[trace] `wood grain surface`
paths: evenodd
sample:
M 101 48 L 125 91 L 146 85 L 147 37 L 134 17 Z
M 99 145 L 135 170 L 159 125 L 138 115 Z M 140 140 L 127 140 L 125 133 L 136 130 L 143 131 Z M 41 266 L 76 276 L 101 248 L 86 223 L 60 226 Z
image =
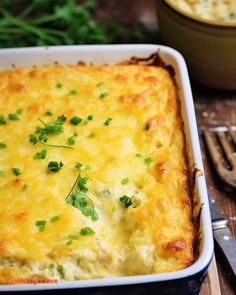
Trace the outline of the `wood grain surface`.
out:
M 198 126 L 200 131 L 202 127 L 211 126 L 216 126 L 228 124 L 232 124 L 236 125 L 236 92 L 224 92 L 208 89 L 191 82 L 192 86 Z M 141 21 L 153 32 L 154 38 L 148 43 L 162 44 L 159 36 L 158 27 L 155 10 L 155 0 L 109 0 L 111 1 L 100 0 L 100 6 L 97 12 L 98 17 L 105 19 L 108 17 L 113 16 L 123 24 L 128 25 L 134 25 Z M 203 139 L 200 132 L 202 152 L 208 189 L 212 196 L 223 211 L 225 215 L 229 220 L 229 227 L 236 238 L 236 192 L 226 188 L 216 175 L 215 170 L 211 162 Z M 222 295 L 232 295 L 236 294 L 236 279 L 232 274 L 220 250 L 216 246 L 215 250 L 216 262 L 219 275 L 220 287 Z M 210 276 L 206 278 L 201 291 L 201 295 L 215 295 L 220 294 L 217 288 L 217 279 L 215 265 L 211 266 Z M 133 43 L 131 39 L 129 43 Z

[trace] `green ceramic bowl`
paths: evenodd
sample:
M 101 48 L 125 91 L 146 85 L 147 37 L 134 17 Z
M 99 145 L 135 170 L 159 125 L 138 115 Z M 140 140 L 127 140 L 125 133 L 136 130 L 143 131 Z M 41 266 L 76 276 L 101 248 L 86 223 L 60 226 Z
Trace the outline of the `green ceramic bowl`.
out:
M 171 4 L 169 0 L 156 0 L 157 6 L 157 15 L 159 24 L 160 32 L 164 42 L 171 47 L 175 48 L 183 54 L 187 61 L 190 73 L 193 79 L 202 84 L 219 89 L 236 90 L 236 23 L 230 23 L 204 20 L 204 19 L 186 13 Z

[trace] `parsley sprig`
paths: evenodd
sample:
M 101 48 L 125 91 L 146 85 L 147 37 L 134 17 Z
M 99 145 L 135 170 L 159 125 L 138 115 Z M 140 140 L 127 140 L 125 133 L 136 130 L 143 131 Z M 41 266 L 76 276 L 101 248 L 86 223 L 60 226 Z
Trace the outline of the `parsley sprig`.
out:
M 29 138 L 29 142 L 35 145 L 38 143 L 42 144 L 46 146 L 53 147 L 57 147 L 73 149 L 73 147 L 69 146 L 54 144 L 48 144 L 49 135 L 57 135 L 63 133 L 64 129 L 63 126 L 64 122 L 65 124 L 66 118 L 64 115 L 60 115 L 55 121 L 49 123 L 45 123 L 44 121 L 39 118 L 37 119 L 45 126 L 43 127 L 37 127 L 35 133 L 30 135 Z
M 70 204 L 75 207 L 81 211 L 83 215 L 90 217 L 94 221 L 95 221 L 99 218 L 94 206 L 94 204 L 92 200 L 87 194 L 88 190 L 87 185 L 87 183 L 89 179 L 86 174 L 86 176 L 81 175 L 86 173 L 83 171 L 83 164 L 77 162 L 75 167 L 79 170 L 79 174 L 72 188 L 66 198 L 66 202 Z

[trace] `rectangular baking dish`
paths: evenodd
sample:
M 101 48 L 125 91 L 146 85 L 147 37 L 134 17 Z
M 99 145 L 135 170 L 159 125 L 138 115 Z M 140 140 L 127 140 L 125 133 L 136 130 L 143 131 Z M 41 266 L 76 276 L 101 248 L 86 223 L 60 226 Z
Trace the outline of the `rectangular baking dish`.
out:
M 4 49 L 0 49 L 0 70 L 7 69 L 14 67 L 30 67 L 45 64 L 49 65 L 57 62 L 61 64 L 75 64 L 79 61 L 95 64 L 115 64 L 129 59 L 134 56 L 145 58 L 158 51 L 160 56 L 166 64 L 171 65 L 175 70 L 175 77 L 179 91 L 181 106 L 181 112 L 184 123 L 184 131 L 186 136 L 190 165 L 203 172 L 203 168 L 195 115 L 193 101 L 187 68 L 182 55 L 173 49 L 168 47 L 157 45 L 105 45 L 63 46 L 34 48 Z M 148 275 L 133 276 L 74 281 L 59 282 L 58 284 L 36 284 L 0 285 L 0 292 L 7 291 L 24 291 L 49 290 L 70 289 L 70 293 L 79 292 L 81 294 L 107 294 L 112 292 L 119 294 L 122 292 L 126 294 L 144 294 L 161 292 L 158 294 L 198 294 L 213 254 L 213 242 L 211 222 L 208 201 L 205 178 L 203 173 L 196 173 L 195 180 L 195 197 L 199 208 L 202 203 L 202 209 L 200 219 L 200 229 L 201 235 L 199 256 L 195 263 L 189 267 L 185 269 L 173 272 Z

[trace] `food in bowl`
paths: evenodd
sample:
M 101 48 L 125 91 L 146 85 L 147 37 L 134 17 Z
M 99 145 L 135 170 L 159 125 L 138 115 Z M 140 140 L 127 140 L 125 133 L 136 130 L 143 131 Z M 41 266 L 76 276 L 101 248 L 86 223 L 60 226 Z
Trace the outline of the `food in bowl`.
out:
M 169 0 L 170 3 L 184 11 L 194 16 L 195 16 L 208 20 L 216 21 L 231 22 L 236 22 L 236 1 L 234 0 L 179 0 Z
M 182 119 L 180 113 L 177 87 L 170 70 L 156 57 L 151 64 L 143 65 L 132 59 L 129 63 L 121 65 L 92 66 L 81 64 L 74 66 L 66 66 L 60 65 L 6 70 L 0 72 L 0 82 L 1 92 L 0 103 L 3 107 L 0 116 L 1 159 L 0 166 L 1 173 L 0 186 L 1 195 L 0 222 L 0 279 L 1 283 L 8 283 L 13 279 L 38 278 L 56 278 L 60 280 L 74 280 L 167 272 L 185 268 L 195 261 L 194 247 L 197 236 L 197 229 L 193 223 L 192 197 L 190 168 L 186 156 L 186 146 Z

